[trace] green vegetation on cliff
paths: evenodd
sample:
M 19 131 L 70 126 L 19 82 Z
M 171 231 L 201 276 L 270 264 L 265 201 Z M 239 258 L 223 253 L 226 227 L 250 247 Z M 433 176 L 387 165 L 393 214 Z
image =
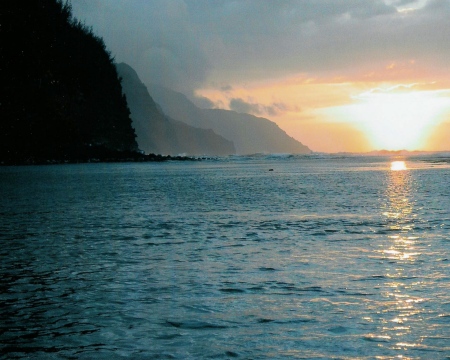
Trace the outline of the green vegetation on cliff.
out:
M 113 60 L 102 39 L 93 34 L 92 30 L 72 17 L 70 3 L 56 0 L 17 0 L 0 2 L 2 40 L 0 44 L 0 56 L 3 74 L 0 119 L 0 160 L 8 162 L 19 162 L 31 159 L 75 159 L 79 153 L 86 154 L 91 147 L 108 149 L 115 151 L 130 151 L 137 150 L 134 130 L 131 125 L 130 115 Z

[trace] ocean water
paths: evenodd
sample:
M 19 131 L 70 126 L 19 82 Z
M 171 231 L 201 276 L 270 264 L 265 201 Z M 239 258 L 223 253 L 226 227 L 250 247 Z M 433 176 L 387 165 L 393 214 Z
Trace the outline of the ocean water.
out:
M 262 156 L 234 157 L 195 162 L 60 165 L 50 166 L 0 167 L 0 357 L 10 359 L 292 359 L 450 359 L 450 164 L 419 158 L 406 159 L 407 171 L 391 171 L 389 158 L 329 156 Z

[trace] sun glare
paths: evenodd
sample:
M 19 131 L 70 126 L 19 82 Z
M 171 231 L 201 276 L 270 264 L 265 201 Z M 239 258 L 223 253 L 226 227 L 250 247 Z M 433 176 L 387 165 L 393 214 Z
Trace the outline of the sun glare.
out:
M 393 171 L 400 171 L 407 170 L 407 169 L 405 161 L 393 161 L 392 163 L 391 161 L 391 165 L 390 169 Z
M 424 147 L 428 138 L 434 129 L 440 122 L 444 114 L 450 110 L 450 98 L 437 91 L 411 91 L 401 92 L 376 90 L 355 96 L 356 104 L 340 107 L 339 116 L 344 117 L 364 132 L 371 141 L 374 149 L 399 150 L 416 150 Z

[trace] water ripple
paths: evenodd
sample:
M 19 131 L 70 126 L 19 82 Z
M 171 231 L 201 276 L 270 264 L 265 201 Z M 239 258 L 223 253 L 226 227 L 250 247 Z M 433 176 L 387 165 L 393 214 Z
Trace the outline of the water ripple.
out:
M 449 235 L 450 221 L 448 216 L 450 197 L 445 180 L 450 174 L 448 168 L 421 168 L 396 174 L 389 172 L 386 165 L 367 158 L 346 158 L 321 161 L 295 157 L 282 160 L 223 161 L 189 164 L 100 164 L 47 167 L 0 167 L 0 348 L 2 358 L 196 359 L 203 358 L 312 358 L 372 359 L 413 358 L 447 359 L 450 355 Z M 265 170 L 270 167 L 278 170 L 270 174 Z

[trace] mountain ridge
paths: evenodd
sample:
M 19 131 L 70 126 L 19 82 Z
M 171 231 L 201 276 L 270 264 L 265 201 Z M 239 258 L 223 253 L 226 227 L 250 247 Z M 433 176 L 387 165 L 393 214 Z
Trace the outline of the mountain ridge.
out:
M 240 113 L 230 110 L 218 109 L 201 109 L 194 104 L 183 94 L 169 89 L 156 84 L 147 84 L 150 94 L 161 107 L 166 115 L 193 126 L 206 129 L 211 129 L 216 133 L 233 142 L 236 149 L 237 154 L 270 153 L 288 153 L 305 154 L 313 152 L 308 147 L 291 137 L 275 123 L 268 119 L 254 116 L 250 114 Z
M 140 79 L 135 70 L 126 63 L 115 64 L 122 81 L 122 88 L 127 100 L 131 113 L 132 123 L 136 132 L 138 145 L 140 149 L 148 153 L 170 154 L 209 155 L 229 155 L 235 153 L 235 149 L 232 142 L 215 133 L 210 129 L 197 128 L 167 116 L 161 111 L 161 107 L 156 103 L 149 93 L 146 86 Z

